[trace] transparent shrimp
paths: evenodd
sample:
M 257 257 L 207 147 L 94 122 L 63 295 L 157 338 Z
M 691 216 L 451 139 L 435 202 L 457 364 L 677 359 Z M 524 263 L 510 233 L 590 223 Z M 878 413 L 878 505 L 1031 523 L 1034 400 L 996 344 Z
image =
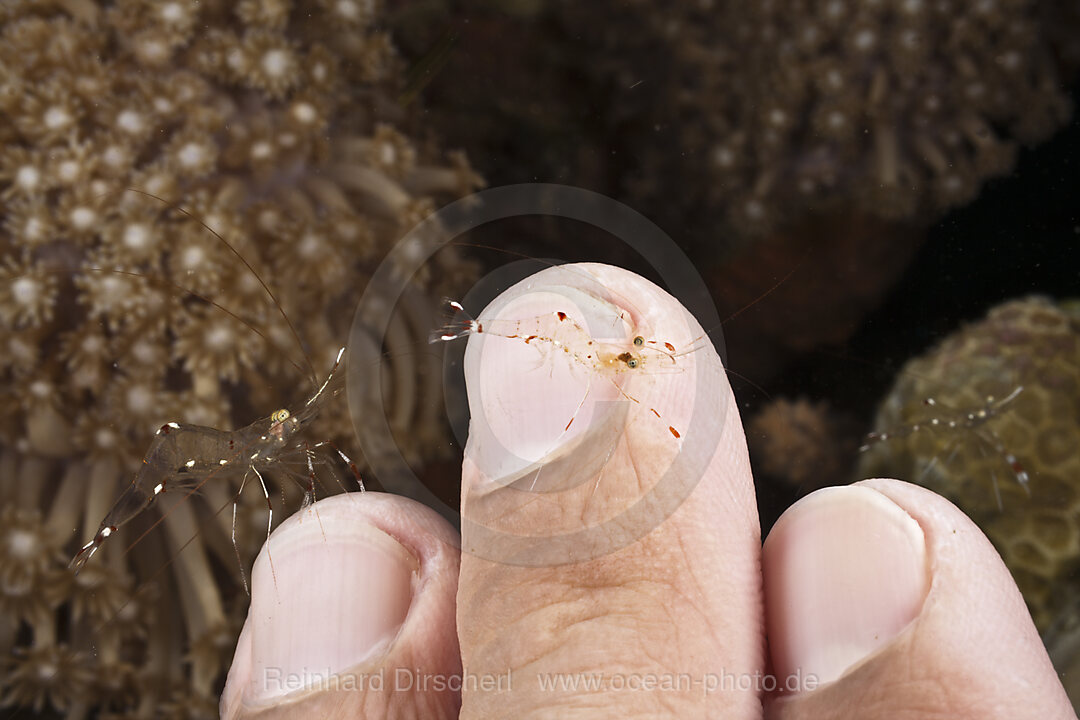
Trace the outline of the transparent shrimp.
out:
M 1018 397 L 1024 389 L 1022 385 L 1016 387 L 1005 397 L 986 396 L 981 407 L 967 410 L 959 410 L 942 405 L 930 396 L 923 400 L 923 405 L 933 409 L 930 416 L 909 424 L 882 431 L 868 433 L 859 452 L 867 452 L 879 444 L 910 436 L 916 433 L 957 433 L 947 443 L 945 465 L 950 462 L 958 450 L 962 438 L 972 436 L 981 443 L 978 448 L 980 455 L 985 453 L 984 447 L 989 447 L 1002 459 L 1018 485 L 1030 496 L 1029 475 L 1017 457 L 1007 449 L 1001 439 L 987 424 Z M 996 475 L 991 474 L 995 497 L 999 512 L 1003 509 L 1001 494 Z M 927 465 L 918 479 L 920 483 L 937 463 L 937 455 Z
M 172 422 L 166 423 L 156 433 L 131 484 L 126 488 L 102 521 L 94 537 L 79 550 L 69 565 L 77 573 L 109 537 L 152 505 L 159 495 L 169 491 L 186 490 L 192 495 L 208 481 L 224 473 L 243 473 L 241 491 L 251 473 L 259 479 L 270 512 L 267 529 L 269 535 L 273 513 L 262 472 L 279 467 L 295 477 L 295 472 L 286 463 L 290 453 L 301 452 L 307 462 L 309 475 L 306 481 L 305 506 L 312 501 L 314 477 L 313 456 L 317 449 L 331 447 L 352 471 L 362 492 L 365 488 L 355 463 L 332 443 L 309 444 L 296 441 L 299 431 L 316 417 L 323 401 L 337 392 L 334 382 L 344 351 L 342 347 L 328 377 L 299 411 L 280 410 L 247 426 L 231 432 L 208 427 Z M 233 544 L 240 559 L 235 534 L 236 508 L 234 503 L 233 516 Z
M 619 342 L 595 340 L 589 331 L 563 311 L 557 311 L 519 320 L 490 320 L 481 322 L 470 315 L 459 302 L 445 297 L 443 301 L 444 323 L 429 336 L 429 343 L 448 342 L 473 334 L 484 334 L 517 340 L 550 352 L 563 353 L 577 365 L 612 381 L 622 398 L 640 404 L 639 400 L 628 393 L 614 381 L 616 376 L 626 373 L 638 373 L 649 369 L 653 371 L 678 370 L 676 349 L 671 343 L 653 340 L 637 335 L 627 341 Z M 668 431 L 677 440 L 682 438 L 682 433 L 672 425 L 668 425 Z M 562 432 L 568 431 L 577 416 L 576 412 L 567 423 Z M 650 407 L 649 411 L 658 419 L 664 418 L 656 409 Z M 587 392 L 578 405 L 578 411 L 585 404 Z
M 429 343 L 447 342 L 472 334 L 484 333 L 510 339 L 519 339 L 526 344 L 544 345 L 571 355 L 579 364 L 598 370 L 613 370 L 617 372 L 642 368 L 654 362 L 675 366 L 675 348 L 671 343 L 649 340 L 639 335 L 632 339 L 630 348 L 626 348 L 624 344 L 594 340 L 588 331 L 563 311 L 556 311 L 521 320 L 492 320 L 482 323 L 468 314 L 460 303 L 448 298 L 443 298 L 444 324 L 430 334 Z
M 284 321 L 303 358 L 315 392 L 297 413 L 282 409 L 245 427 L 232 431 L 170 421 L 158 429 L 131 484 L 126 488 L 102 521 L 94 537 L 79 550 L 70 562 L 70 567 L 76 574 L 109 537 L 152 505 L 158 496 L 168 491 L 186 489 L 191 496 L 213 478 L 243 474 L 233 506 L 232 540 L 246 591 L 247 584 L 236 536 L 237 502 L 251 474 L 258 478 L 268 507 L 267 538 L 272 526 L 273 510 L 263 472 L 274 467 L 305 486 L 304 506 L 313 502 L 317 452 L 330 447 L 352 472 L 361 490 L 364 484 L 355 463 L 330 441 L 311 444 L 297 439 L 299 430 L 316 418 L 324 401 L 342 389 L 334 384 L 345 348 L 341 348 L 326 380 L 318 386 L 310 359 L 306 354 L 296 328 L 272 290 L 243 255 L 215 230 L 183 208 L 143 191 L 128 189 L 134 193 L 155 199 L 198 223 L 238 259 L 258 282 Z M 201 299 L 227 314 L 264 339 L 265 335 L 245 320 L 215 301 L 167 279 L 163 283 Z M 107 268 L 91 268 L 92 271 L 134 275 L 139 274 Z M 296 459 L 306 464 L 306 478 L 292 466 Z

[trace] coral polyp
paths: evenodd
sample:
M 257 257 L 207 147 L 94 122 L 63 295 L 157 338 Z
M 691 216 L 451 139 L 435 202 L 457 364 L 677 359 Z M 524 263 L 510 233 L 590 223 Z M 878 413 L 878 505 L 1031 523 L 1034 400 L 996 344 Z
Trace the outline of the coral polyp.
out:
M 429 137 L 417 144 L 409 113 L 395 103 L 404 76 L 391 41 L 375 22 L 373 3 L 332 2 L 295 7 L 289 0 L 204 1 L 67 0 L 55 3 L 10 2 L 0 6 L 0 390 L 9 410 L 0 424 L 0 551 L 0 645 L 8 666 L 0 681 L 0 704 L 35 709 L 96 709 L 105 715 L 196 717 L 211 714 L 244 603 L 222 513 L 236 487 L 207 487 L 205 500 L 176 507 L 167 521 L 140 540 L 150 521 L 114 543 L 117 553 L 72 581 L 60 550 L 85 542 L 131 475 L 158 425 L 171 420 L 232 429 L 306 394 L 309 374 L 325 372 L 348 334 L 351 307 L 390 244 L 438 202 L 469 192 L 481 183 L 460 154 L 442 154 Z M 400 403 L 391 427 L 409 429 L 406 453 L 439 446 L 443 430 L 436 418 Z M 318 432 L 347 446 L 345 409 L 335 409 Z M 413 363 L 385 366 L 397 389 L 415 382 Z M 285 314 L 301 328 L 293 337 L 258 279 L 275 290 Z M 261 537 L 241 519 L 244 549 L 253 553 Z M 447 270 L 427 275 L 452 281 L 463 266 L 447 256 Z M 244 258 L 250 270 L 212 230 Z M 149 671 L 130 670 L 145 660 Z

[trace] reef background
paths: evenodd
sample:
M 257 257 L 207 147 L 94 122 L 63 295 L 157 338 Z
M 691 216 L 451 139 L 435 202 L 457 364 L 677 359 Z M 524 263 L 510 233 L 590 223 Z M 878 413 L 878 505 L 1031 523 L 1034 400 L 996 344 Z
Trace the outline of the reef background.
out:
M 1080 124 L 1075 115 L 1041 143 L 1020 144 L 1012 170 L 974 187 L 970 201 L 946 203 L 932 213 L 890 222 L 860 214 L 833 213 L 807 219 L 777 218 L 779 233 L 749 232 L 715 212 L 694 147 L 709 142 L 690 121 L 709 116 L 714 87 L 696 90 L 682 61 L 648 23 L 649 3 L 590 3 L 587 11 L 556 1 L 468 2 L 401 0 L 374 4 L 408 71 L 397 100 L 408 108 L 401 127 L 422 151 L 428 136 L 438 138 L 440 147 L 464 149 L 470 166 L 491 186 L 530 181 L 563 183 L 588 188 L 623 201 L 661 226 L 686 252 L 709 282 L 722 318 L 738 313 L 722 330 L 732 381 L 753 446 L 763 438 L 782 438 L 779 448 L 758 444 L 753 452 L 764 534 L 787 505 L 819 485 L 848 482 L 855 471 L 858 445 L 872 423 L 876 408 L 903 364 L 1004 300 L 1034 294 L 1063 299 L 1076 295 L 1080 280 Z M 655 273 L 619 241 L 574 223 L 527 218 L 483 229 L 468 240 L 529 256 L 568 261 L 592 260 L 622 265 L 656 281 Z M 443 498 L 455 498 L 461 447 L 448 456 L 415 460 L 429 486 Z M 468 289 L 475 262 L 488 269 L 507 263 L 507 253 L 475 249 L 446 278 L 445 293 Z M 815 475 L 793 476 L 762 461 L 771 455 L 827 469 Z M 814 457 L 803 456 L 807 444 L 788 440 L 774 426 L 796 417 L 807 432 Z M 196 717 L 214 701 L 211 696 L 199 707 L 173 707 L 176 717 Z M 1080 102 L 1080 84 L 1063 80 L 1062 90 L 1075 108 Z M 1076 57 L 1060 57 L 1061 78 L 1075 69 Z M 779 402 L 791 403 L 777 422 L 766 413 Z M 850 294 L 815 298 L 818 289 L 850 289 Z M 685 97 L 672 95 L 673 78 L 687 81 Z M 437 204 L 431 203 L 403 212 L 410 221 Z M 683 122 L 679 113 L 697 100 L 703 106 Z M 244 604 L 234 579 L 225 581 L 239 607 Z M 16 698 L 13 704 L 32 707 L 32 699 Z

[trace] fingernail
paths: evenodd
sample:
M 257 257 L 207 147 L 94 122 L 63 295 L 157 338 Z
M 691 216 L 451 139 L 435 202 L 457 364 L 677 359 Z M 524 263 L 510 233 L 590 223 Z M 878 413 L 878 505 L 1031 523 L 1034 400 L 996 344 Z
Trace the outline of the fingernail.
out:
M 382 657 L 394 641 L 409 609 L 419 562 L 416 556 L 388 534 L 350 514 L 324 512 L 317 514 L 310 508 L 284 532 L 275 532 L 253 569 L 252 598 L 249 620 L 252 624 L 252 669 L 248 699 L 255 702 L 277 699 L 296 691 L 329 686 L 331 676 Z
M 922 529 L 910 515 L 880 492 L 861 486 L 826 488 L 803 498 L 786 511 L 771 531 L 762 549 L 767 630 L 771 656 L 779 687 L 804 691 L 833 680 L 890 642 L 920 613 L 930 580 Z
M 498 300 L 483 313 L 488 330 L 471 338 L 464 361 L 472 420 L 470 427 L 470 455 L 487 478 L 513 479 L 540 463 L 546 463 L 575 447 L 621 408 L 619 389 L 613 383 L 595 382 L 589 361 L 591 341 L 606 341 L 625 335 L 626 327 L 616 305 L 577 288 L 558 285 L 539 288 Z

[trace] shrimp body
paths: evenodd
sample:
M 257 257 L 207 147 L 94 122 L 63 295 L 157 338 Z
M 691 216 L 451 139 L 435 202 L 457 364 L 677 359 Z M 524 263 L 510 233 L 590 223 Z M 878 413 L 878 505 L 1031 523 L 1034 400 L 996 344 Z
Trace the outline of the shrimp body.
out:
M 674 347 L 668 343 L 659 343 L 636 335 L 629 343 L 596 340 L 584 327 L 564 312 L 556 311 L 520 320 L 491 320 L 482 322 L 471 317 L 457 301 L 445 299 L 446 323 L 430 335 L 429 343 L 446 342 L 471 334 L 483 334 L 522 341 L 526 344 L 569 355 L 577 364 L 595 371 L 609 374 L 641 369 L 649 364 L 669 367 L 675 364 Z
M 618 319 L 628 331 L 622 339 L 598 339 L 583 325 L 563 311 L 555 311 L 517 320 L 490 319 L 481 321 L 470 316 L 459 302 L 444 298 L 444 324 L 429 335 L 429 343 L 448 342 L 471 335 L 487 335 L 521 342 L 547 354 L 565 354 L 573 366 L 585 369 L 591 382 L 592 378 L 600 378 L 611 383 L 619 397 L 640 405 L 640 401 L 626 391 L 618 380 L 649 368 L 651 372 L 679 371 L 676 349 L 671 343 L 652 340 L 634 333 L 634 326 L 622 311 Z M 566 424 L 557 434 L 561 440 L 570 429 L 586 401 L 591 385 L 587 383 L 584 395 Z M 676 426 L 665 423 L 668 433 L 678 441 L 683 436 Z M 652 416 L 663 421 L 663 415 L 653 407 L 646 407 Z M 623 332 L 612 332 L 616 337 L 623 336 Z
M 70 567 L 77 573 L 104 542 L 121 527 L 148 509 L 162 493 L 184 489 L 193 494 L 212 478 L 233 475 L 243 471 L 244 481 L 250 472 L 262 479 L 261 472 L 280 465 L 286 453 L 296 448 L 295 438 L 301 429 L 317 416 L 321 398 L 325 397 L 342 357 L 342 348 L 328 378 L 298 413 L 293 414 L 283 408 L 236 431 L 225 431 L 209 427 L 172 422 L 159 427 L 133 479 L 101 522 L 93 538 L 82 547 L 71 561 Z M 354 465 L 338 450 L 339 454 L 359 478 Z M 310 463 L 311 448 L 305 446 L 302 450 Z

